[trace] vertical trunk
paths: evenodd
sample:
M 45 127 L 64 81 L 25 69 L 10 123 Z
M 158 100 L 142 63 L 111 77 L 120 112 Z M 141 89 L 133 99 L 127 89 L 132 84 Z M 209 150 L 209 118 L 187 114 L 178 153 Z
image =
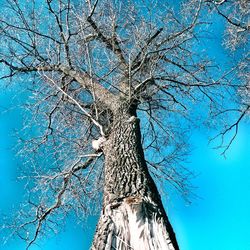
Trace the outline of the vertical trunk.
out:
M 128 250 L 132 249 L 137 250 L 143 249 L 148 250 L 156 249 L 163 250 L 175 250 L 179 249 L 176 241 L 175 235 L 164 210 L 160 197 L 155 184 L 148 171 L 141 143 L 141 137 L 139 123 L 139 119 L 131 114 L 124 114 L 115 117 L 112 131 L 103 149 L 105 156 L 105 182 L 102 214 L 98 223 L 94 240 L 91 250 L 107 250 L 111 249 Z

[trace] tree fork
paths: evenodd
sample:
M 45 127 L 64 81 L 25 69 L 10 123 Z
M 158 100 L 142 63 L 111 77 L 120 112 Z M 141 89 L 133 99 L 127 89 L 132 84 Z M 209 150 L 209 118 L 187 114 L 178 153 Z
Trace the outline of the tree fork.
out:
M 103 207 L 92 246 L 92 250 L 101 250 L 116 249 L 125 250 L 132 249 L 137 250 L 142 249 L 151 250 L 155 249 L 175 250 L 179 249 L 176 239 L 175 234 L 164 210 L 158 190 L 149 172 L 147 167 L 141 142 L 141 136 L 139 120 L 136 116 L 135 111 L 124 111 L 115 115 L 114 123 L 109 136 L 103 146 L 103 150 L 105 157 L 105 181 L 104 188 Z

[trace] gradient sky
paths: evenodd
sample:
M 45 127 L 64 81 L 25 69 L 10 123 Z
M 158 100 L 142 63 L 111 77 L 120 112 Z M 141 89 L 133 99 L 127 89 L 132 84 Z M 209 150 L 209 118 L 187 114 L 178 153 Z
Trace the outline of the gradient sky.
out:
M 187 165 L 197 173 L 197 177 L 193 180 L 193 184 L 196 188 L 195 192 L 198 197 L 192 200 L 192 204 L 187 206 L 185 202 L 176 194 L 171 196 L 171 200 L 165 206 L 177 236 L 181 250 L 250 250 L 250 197 L 249 193 L 250 189 L 250 124 L 245 121 L 240 124 L 239 134 L 229 150 L 227 154 L 227 159 L 220 155 L 220 152 L 211 148 L 207 143 L 207 139 L 206 132 L 202 130 L 196 130 L 192 132 L 191 143 L 194 148 L 190 157 Z M 19 108 L 15 107 L 17 102 L 14 97 L 17 90 L 8 90 L 2 87 L 0 82 L 0 205 L 0 215 L 4 214 L 11 215 L 22 199 L 24 191 L 24 187 L 23 183 L 19 183 L 15 180 L 19 174 L 19 168 L 23 163 L 15 157 L 15 153 L 13 149 L 16 144 L 16 140 L 12 135 L 14 130 L 20 130 L 22 126 L 22 119 Z M 84 227 L 76 222 L 74 218 L 69 218 L 64 229 L 56 236 L 38 241 L 38 245 L 34 245 L 30 250 L 70 250 L 84 250 L 89 248 L 93 237 L 97 217 L 91 216 L 87 221 Z M 21 250 L 25 249 L 25 244 L 17 239 L 12 239 L 4 245 L 0 243 L 0 250 Z M 206 47 L 210 50 L 210 55 L 215 55 L 221 59 L 226 59 L 226 55 L 222 53 L 219 40 L 212 42 Z M 214 35 L 220 33 L 221 24 L 217 23 L 214 27 Z M 0 231 L 0 237 L 5 236 L 4 232 Z M 0 222 L 4 219 L 0 216 Z M 8 112 L 4 111 L 8 108 Z
M 250 186 L 250 139 L 249 141 L 250 128 L 249 124 L 242 123 L 237 138 L 228 152 L 226 160 L 221 156 L 218 151 L 211 149 L 207 144 L 206 134 L 201 131 L 194 131 L 191 141 L 195 148 L 190 158 L 188 165 L 199 175 L 194 179 L 193 183 L 197 188 L 195 191 L 199 198 L 193 199 L 192 204 L 187 206 L 183 200 L 177 194 L 173 195 L 166 207 L 172 223 L 175 229 L 179 243 L 182 250 L 250 250 L 250 229 L 249 231 L 250 218 L 249 214 L 250 208 L 250 198 L 249 194 Z M 15 180 L 18 175 L 18 169 L 23 163 L 17 160 L 13 151 L 16 141 L 11 135 L 14 129 L 20 129 L 22 125 L 22 119 L 19 108 L 15 108 L 1 114 L 0 119 L 0 203 L 1 212 L 8 214 L 12 214 L 14 205 L 15 207 L 22 200 L 23 188 L 23 184 L 19 183 Z M 67 220 L 65 229 L 56 236 L 44 239 L 30 249 L 54 250 L 58 249 L 65 250 L 77 250 L 88 249 L 91 243 L 97 219 L 97 217 L 90 217 L 83 229 L 72 217 Z M 0 93 L 0 106 L 9 107 L 14 106 L 13 99 L 14 92 L 5 90 Z M 17 239 L 13 239 L 4 245 L 0 244 L 0 250 L 20 250 L 25 249 L 25 245 Z

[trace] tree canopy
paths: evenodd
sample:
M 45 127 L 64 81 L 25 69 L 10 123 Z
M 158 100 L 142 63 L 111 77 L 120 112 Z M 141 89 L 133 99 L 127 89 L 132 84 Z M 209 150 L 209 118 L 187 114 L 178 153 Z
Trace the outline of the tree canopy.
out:
M 179 4 L 163 1 L 97 1 L 73 1 L 67 0 L 27 1 L 5 0 L 1 9 L 0 26 L 1 47 L 0 51 L 1 77 L 7 84 L 14 84 L 26 89 L 29 93 L 25 106 L 29 113 L 26 126 L 19 136 L 21 144 L 19 153 L 27 162 L 27 169 L 23 171 L 28 183 L 27 202 L 20 211 L 13 224 L 9 225 L 21 238 L 33 244 L 41 231 L 55 231 L 58 225 L 55 218 L 63 218 L 73 210 L 80 218 L 93 210 L 93 200 L 100 201 L 103 179 L 103 153 L 93 150 L 93 144 L 110 133 L 112 124 L 121 105 L 126 105 L 127 109 L 136 106 L 137 112 L 141 120 L 143 146 L 151 175 L 160 182 L 168 183 L 187 196 L 190 189 L 189 176 L 193 174 L 182 164 L 189 152 L 188 137 L 193 127 L 206 123 L 210 128 L 216 127 L 218 131 L 214 137 L 222 140 L 219 145 L 224 155 L 237 134 L 240 121 L 248 115 L 250 108 L 248 39 L 249 35 L 249 3 L 245 0 L 228 1 L 198 0 L 183 1 Z M 229 62 L 223 62 L 209 53 L 209 44 L 212 40 L 211 28 L 214 22 L 219 21 L 224 22 L 225 35 L 221 40 L 227 52 Z M 233 114 L 233 120 L 226 119 L 228 113 Z M 34 234 L 26 235 L 32 227 Z

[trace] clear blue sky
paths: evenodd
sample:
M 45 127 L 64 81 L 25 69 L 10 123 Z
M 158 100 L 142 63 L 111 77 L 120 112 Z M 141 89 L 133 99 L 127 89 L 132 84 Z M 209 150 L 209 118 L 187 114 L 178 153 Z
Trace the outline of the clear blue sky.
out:
M 228 152 L 226 160 L 218 152 L 212 149 L 207 144 L 207 139 L 205 134 L 200 131 L 194 131 L 191 141 L 195 148 L 189 160 L 189 166 L 199 174 L 194 181 L 194 186 L 197 186 L 196 193 L 200 198 L 194 199 L 192 205 L 186 206 L 185 202 L 178 195 L 174 195 L 167 206 L 167 209 L 178 238 L 181 250 L 250 250 L 250 218 L 249 214 L 250 208 L 250 198 L 249 194 L 250 186 L 250 126 L 246 124 L 242 123 L 236 140 Z M 18 202 L 22 200 L 23 188 L 22 183 L 17 183 L 15 179 L 18 175 L 18 168 L 22 165 L 22 161 L 17 161 L 13 149 L 16 143 L 15 138 L 11 137 L 14 129 L 21 129 L 22 118 L 20 115 L 20 110 L 17 108 L 5 113 L 1 113 L 0 120 L 0 203 L 1 211 L 10 215 L 13 210 L 13 206 L 18 206 Z M 44 250 L 54 250 L 58 249 L 65 250 L 80 250 L 89 248 L 94 232 L 97 217 L 90 217 L 87 222 L 84 230 L 72 217 L 67 221 L 65 230 L 53 237 L 44 239 L 42 242 L 38 242 L 39 246 L 32 247 L 31 250 L 41 249 Z M 0 92 L 0 106 L 9 107 L 14 106 L 13 99 L 14 92 L 5 90 Z M 12 240 L 5 245 L 0 245 L 0 250 L 20 250 L 25 249 L 25 245 L 18 240 Z
M 249 193 L 250 189 L 250 123 L 240 123 L 239 134 L 227 154 L 227 159 L 221 156 L 218 151 L 212 149 L 207 143 L 207 137 L 203 131 L 194 131 L 190 141 L 194 148 L 189 160 L 188 165 L 197 173 L 199 173 L 193 183 L 197 188 L 195 191 L 200 198 L 194 199 L 191 205 L 187 206 L 183 200 L 177 194 L 173 195 L 171 201 L 165 206 L 173 225 L 181 250 L 250 250 L 250 197 Z M 6 108 L 11 108 L 15 107 L 14 91 L 9 91 L 3 88 L 0 82 L 0 204 L 0 213 L 11 215 L 22 199 L 24 188 L 23 184 L 15 181 L 19 173 L 19 167 L 23 164 L 20 160 L 18 161 L 13 150 L 16 144 L 16 139 L 12 136 L 14 128 L 18 130 L 22 127 L 22 119 L 19 108 L 11 109 L 7 112 L 1 113 Z M 56 236 L 38 241 L 38 246 L 34 246 L 29 249 L 34 250 L 38 249 L 45 250 L 84 250 L 89 248 L 93 237 L 97 217 L 90 217 L 83 228 L 82 226 L 77 224 L 74 218 L 68 218 L 65 229 Z M 0 250 L 25 250 L 25 244 L 17 239 L 13 239 L 4 245 L 0 244 Z M 210 43 L 206 46 L 210 51 L 210 55 L 216 55 L 222 60 L 226 59 L 218 42 Z M 220 35 L 221 24 L 214 25 L 214 34 Z M 0 239 L 3 234 L 0 230 Z M 0 224 L 3 220 L 0 216 Z

